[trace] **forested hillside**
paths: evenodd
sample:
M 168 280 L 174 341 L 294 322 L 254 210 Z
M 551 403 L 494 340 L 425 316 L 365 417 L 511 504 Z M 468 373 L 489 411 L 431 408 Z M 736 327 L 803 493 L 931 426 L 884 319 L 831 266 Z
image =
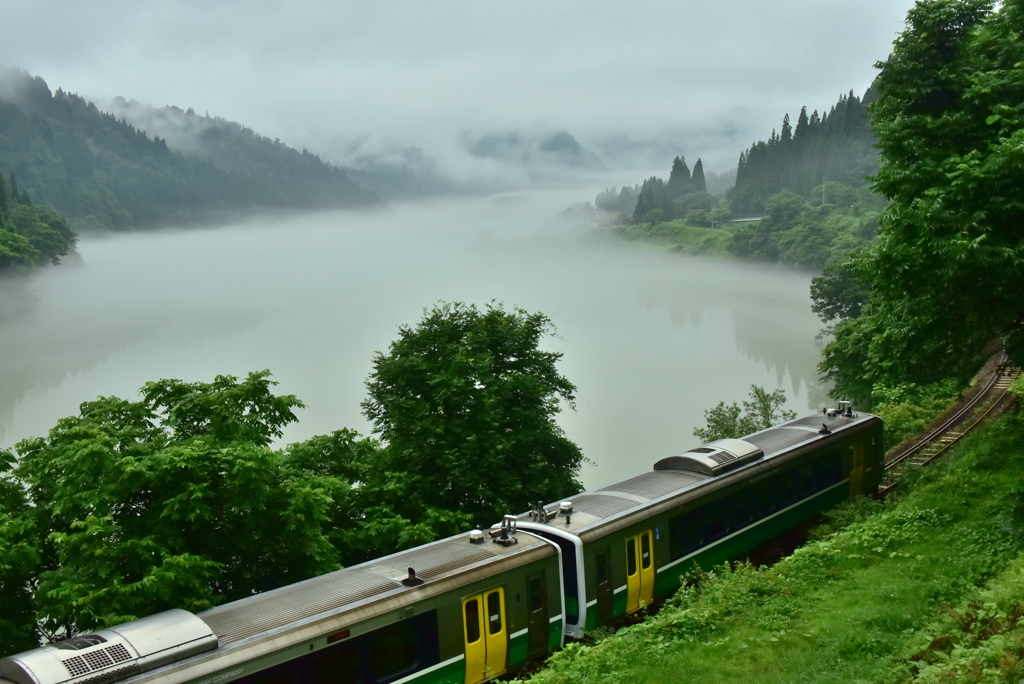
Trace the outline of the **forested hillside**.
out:
M 0 174 L 0 275 L 25 272 L 33 268 L 49 264 L 55 265 L 74 247 L 76 236 L 63 216 L 48 207 L 34 205 L 27 191 L 19 191 L 16 176 L 12 173 L 7 181 Z
M 767 141 L 758 141 L 740 155 L 735 186 L 728 193 L 730 208 L 734 214 L 757 213 L 762 212 L 769 197 L 784 190 L 805 195 L 829 180 L 857 187 L 865 184 L 865 177 L 878 169 L 878 153 L 873 147 L 875 141 L 867 114 L 867 107 L 872 97 L 871 89 L 860 99 L 851 91 L 831 107 L 830 111 L 821 115 L 815 110 L 808 116 L 806 107 L 801 108 L 795 128 L 791 124 L 788 112 L 784 117 L 780 134 L 774 130 Z
M 104 112 L 80 96 L 58 89 L 52 93 L 44 80 L 19 70 L 0 70 L 0 168 L 12 170 L 30 195 L 66 213 L 77 228 L 92 230 L 117 230 L 210 219 L 220 213 L 259 208 L 335 208 L 380 205 L 380 197 L 354 184 L 341 169 L 331 166 L 307 151 L 300 152 L 243 128 L 230 137 L 221 125 L 207 128 L 204 147 L 191 155 L 170 150 L 166 140 Z

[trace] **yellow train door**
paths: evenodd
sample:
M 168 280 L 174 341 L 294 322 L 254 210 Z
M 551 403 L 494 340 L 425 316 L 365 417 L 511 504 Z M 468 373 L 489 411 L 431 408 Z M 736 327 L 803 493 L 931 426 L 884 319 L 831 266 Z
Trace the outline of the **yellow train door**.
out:
M 652 531 L 648 530 L 640 534 L 640 599 L 644 604 L 648 604 L 652 602 L 653 598 L 655 582 L 654 551 Z
M 507 636 L 504 591 L 501 587 L 463 599 L 465 658 L 465 684 L 474 684 L 502 673 L 507 668 Z
M 484 603 L 487 617 L 485 635 L 487 650 L 487 673 L 488 677 L 497 675 L 505 671 L 507 664 L 507 644 L 508 640 L 506 626 L 504 593 L 502 587 L 484 593 Z
M 865 450 L 863 442 L 857 442 L 852 445 L 851 469 L 850 476 L 850 495 L 855 496 L 863 493 L 863 489 L 865 470 Z
M 655 578 L 654 557 L 652 538 L 652 531 L 648 530 L 626 539 L 627 603 L 626 612 L 630 613 L 653 600 Z

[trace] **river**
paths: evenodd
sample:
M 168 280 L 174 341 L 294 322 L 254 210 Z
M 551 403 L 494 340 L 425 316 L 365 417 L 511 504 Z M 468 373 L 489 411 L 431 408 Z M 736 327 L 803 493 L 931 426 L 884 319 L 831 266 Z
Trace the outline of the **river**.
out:
M 77 413 L 79 403 L 103 394 L 135 399 L 142 383 L 163 377 L 206 382 L 218 374 L 242 375 L 252 370 L 271 369 L 279 392 L 295 394 L 308 405 L 284 434 L 286 443 L 347 426 L 366 434 L 370 427 L 359 411 L 374 351 L 386 350 L 401 324 L 416 324 L 425 308 L 440 300 L 485 303 L 495 300 L 548 314 L 559 332 L 545 347 L 565 354 L 559 368 L 578 388 L 577 409 L 561 413 L 559 422 L 589 460 L 581 476 L 588 487 L 601 486 L 649 468 L 657 459 L 697 445 L 692 429 L 703 424 L 703 411 L 721 401 L 742 401 L 752 383 L 786 390 L 791 408 L 801 413 L 822 408 L 826 394 L 816 380 L 818 319 L 809 310 L 809 275 L 775 267 L 683 257 L 591 238 L 581 229 L 551 221 L 568 199 L 558 195 L 521 195 L 404 205 L 376 215 L 340 212 L 264 216 L 214 228 L 154 231 L 81 239 L 81 261 L 39 271 L 27 287 L 34 304 L 23 314 L 0 323 L 0 449 L 26 437 L 45 434 L 59 418 Z

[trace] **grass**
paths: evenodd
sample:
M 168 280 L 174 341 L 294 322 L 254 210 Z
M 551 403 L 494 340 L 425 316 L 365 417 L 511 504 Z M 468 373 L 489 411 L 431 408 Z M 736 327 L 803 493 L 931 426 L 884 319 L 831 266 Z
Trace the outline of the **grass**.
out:
M 535 684 L 603 682 L 927 682 L 954 681 L 1017 682 L 1024 677 L 1024 579 L 1024 417 L 1015 412 L 969 438 L 945 461 L 914 473 L 899 496 L 884 503 L 861 498 L 834 510 L 811 542 L 769 569 L 738 565 L 693 572 L 690 582 L 659 613 L 643 623 L 612 634 L 597 634 L 591 644 L 573 644 L 551 657 L 548 666 L 533 676 Z
M 732 232 L 725 229 L 693 226 L 681 219 L 674 221 L 661 223 L 624 225 L 616 227 L 611 231 L 618 237 L 631 241 L 639 241 L 669 251 L 686 254 L 720 257 L 730 257 L 729 246 L 732 241 Z

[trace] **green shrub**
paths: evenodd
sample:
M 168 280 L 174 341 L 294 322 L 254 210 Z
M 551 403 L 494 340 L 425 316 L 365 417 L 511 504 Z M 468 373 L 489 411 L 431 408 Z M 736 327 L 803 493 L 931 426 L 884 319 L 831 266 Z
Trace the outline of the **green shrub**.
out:
M 959 398 L 961 387 L 955 380 L 946 380 L 926 385 L 904 384 L 891 387 L 876 383 L 872 392 L 872 412 L 882 418 L 885 423 L 885 445 L 886 451 L 911 436 L 922 431 L 955 401 Z

